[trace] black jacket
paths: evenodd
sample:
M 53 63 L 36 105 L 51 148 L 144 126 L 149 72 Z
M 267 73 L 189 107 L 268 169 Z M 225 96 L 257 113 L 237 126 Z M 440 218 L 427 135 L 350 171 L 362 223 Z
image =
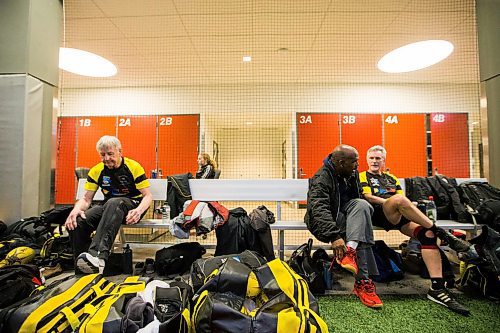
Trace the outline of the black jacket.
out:
M 186 201 L 192 199 L 189 186 L 189 179 L 193 178 L 191 173 L 185 173 L 187 174 L 182 174 L 167 176 L 168 181 L 167 198 L 168 203 L 171 209 L 170 215 L 172 218 L 177 216 L 183 212 L 183 206 Z
M 337 178 L 334 174 L 334 165 L 330 162 L 331 154 L 324 161 L 323 165 L 309 181 L 309 188 L 307 198 L 307 211 L 304 219 L 310 232 L 321 242 L 329 243 L 342 237 L 337 222 L 341 218 L 345 218 L 340 210 L 340 199 L 339 186 Z M 359 184 L 359 178 L 356 171 L 355 174 L 349 178 L 350 185 L 357 189 L 359 197 L 361 199 L 361 188 Z
M 250 225 L 255 234 L 255 244 L 249 244 L 249 248 L 246 249 L 255 251 L 262 255 L 269 261 L 275 260 L 272 236 L 270 224 L 275 223 L 275 219 L 274 214 L 262 205 L 252 211 L 249 215 L 250 221 Z

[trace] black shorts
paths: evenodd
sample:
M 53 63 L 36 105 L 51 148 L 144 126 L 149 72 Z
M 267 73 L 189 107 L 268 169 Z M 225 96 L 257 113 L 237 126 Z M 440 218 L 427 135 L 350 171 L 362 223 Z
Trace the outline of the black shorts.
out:
M 398 224 L 395 225 L 388 221 L 388 220 L 383 211 L 382 205 L 374 205 L 373 208 L 374 208 L 374 212 L 372 216 L 372 225 L 383 228 L 383 229 L 387 231 L 394 230 L 401 230 L 402 227 L 410 222 L 410 221 L 403 216 L 401 218 Z

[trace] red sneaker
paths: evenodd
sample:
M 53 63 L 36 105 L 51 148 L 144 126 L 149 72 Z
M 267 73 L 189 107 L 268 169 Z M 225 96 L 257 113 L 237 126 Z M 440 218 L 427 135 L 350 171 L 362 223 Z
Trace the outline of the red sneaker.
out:
M 373 308 L 379 308 L 383 306 L 382 302 L 375 292 L 375 286 L 370 278 L 370 280 L 365 280 L 355 281 L 354 288 L 353 292 L 358 296 L 362 303 L 368 307 Z
M 338 264 L 343 268 L 354 274 L 358 274 L 358 267 L 356 261 L 357 256 L 356 255 L 356 250 L 350 247 L 347 247 L 347 250 L 344 256 L 341 260 L 337 260 Z

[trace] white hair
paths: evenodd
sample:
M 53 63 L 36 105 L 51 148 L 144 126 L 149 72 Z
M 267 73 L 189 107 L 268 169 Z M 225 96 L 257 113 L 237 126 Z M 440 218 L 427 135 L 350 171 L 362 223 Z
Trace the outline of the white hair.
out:
M 110 148 L 113 147 L 119 150 L 121 150 L 121 143 L 117 137 L 113 136 L 106 135 L 101 137 L 98 141 L 96 145 L 96 149 L 99 153 L 102 149 L 106 148 Z
M 386 150 L 383 146 L 379 145 L 375 145 L 368 149 L 367 153 L 367 157 L 370 152 L 376 152 L 378 151 L 382 153 L 382 156 L 385 160 L 386 158 L 386 154 L 387 154 Z

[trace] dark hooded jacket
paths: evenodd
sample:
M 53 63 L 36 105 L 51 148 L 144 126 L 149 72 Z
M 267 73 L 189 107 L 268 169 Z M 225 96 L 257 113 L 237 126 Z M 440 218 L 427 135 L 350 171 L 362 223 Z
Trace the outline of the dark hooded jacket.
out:
M 345 219 L 344 215 L 340 210 L 340 198 L 338 177 L 334 176 L 335 169 L 331 160 L 331 154 L 323 160 L 323 165 L 309 181 L 309 186 L 307 198 L 307 211 L 305 217 L 305 222 L 309 230 L 319 241 L 327 243 L 331 242 L 343 237 L 338 226 L 339 219 Z M 357 189 L 359 198 L 361 198 L 361 189 L 357 172 L 347 180 L 353 188 Z

